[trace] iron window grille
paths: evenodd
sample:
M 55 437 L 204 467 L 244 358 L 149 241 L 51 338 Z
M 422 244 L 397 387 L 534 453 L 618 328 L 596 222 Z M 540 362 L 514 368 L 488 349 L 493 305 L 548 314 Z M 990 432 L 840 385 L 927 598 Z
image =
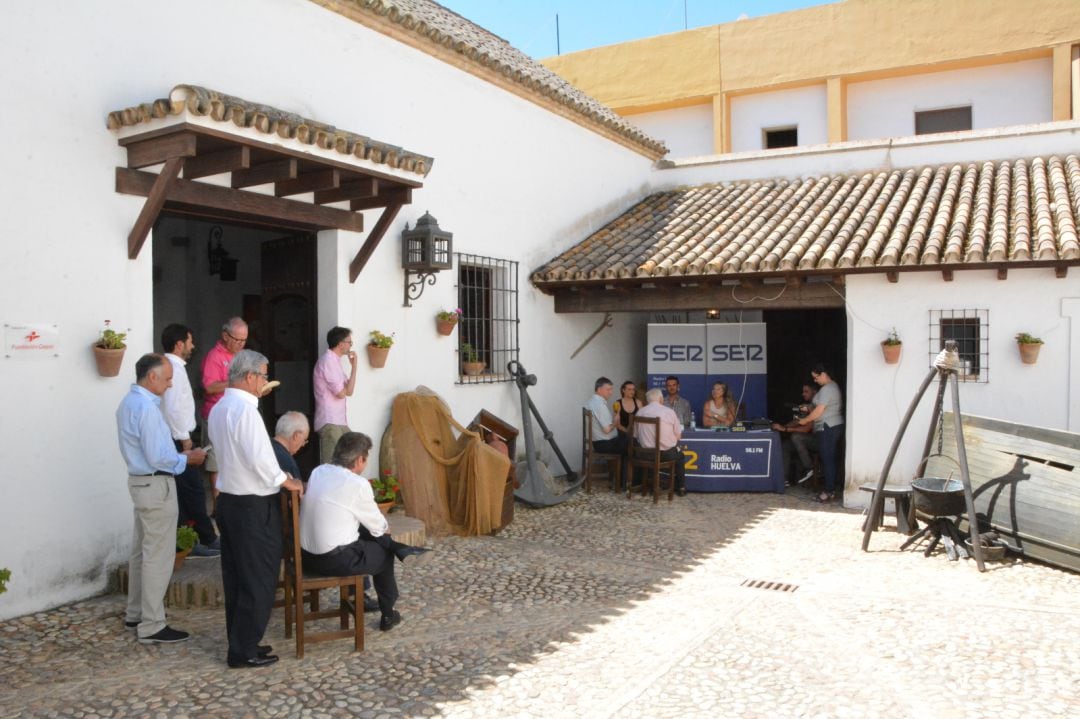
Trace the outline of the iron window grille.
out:
M 458 329 L 458 358 L 459 384 L 477 384 L 514 381 L 506 369 L 509 362 L 519 360 L 518 262 L 461 253 L 456 253 L 458 268 L 458 306 L 462 311 Z M 469 344 L 476 353 L 478 361 L 486 364 L 480 375 L 466 375 L 464 371 L 464 344 Z
M 929 342 L 930 364 L 932 368 L 934 358 L 944 347 L 946 341 L 953 340 L 957 342 L 961 365 L 958 377 L 960 381 L 987 383 L 989 379 L 989 309 L 962 309 L 960 310 L 929 310 Z

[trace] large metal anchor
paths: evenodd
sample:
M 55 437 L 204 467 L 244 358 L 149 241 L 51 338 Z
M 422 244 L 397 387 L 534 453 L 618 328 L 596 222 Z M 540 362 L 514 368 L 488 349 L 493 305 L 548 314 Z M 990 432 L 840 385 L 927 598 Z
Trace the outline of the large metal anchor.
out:
M 519 390 L 522 407 L 522 425 L 525 438 L 527 457 L 527 471 L 524 478 L 519 477 L 520 486 L 515 492 L 515 497 L 530 506 L 552 506 L 567 500 L 580 486 L 582 482 L 571 469 L 549 430 L 527 392 L 527 388 L 538 383 L 535 375 L 526 373 L 525 368 L 515 360 L 508 363 L 507 368 Z M 570 486 L 562 492 L 556 491 L 551 473 L 545 466 L 537 462 L 533 438 L 530 415 L 534 415 L 543 433 L 543 437 L 552 447 L 566 473 L 566 479 Z

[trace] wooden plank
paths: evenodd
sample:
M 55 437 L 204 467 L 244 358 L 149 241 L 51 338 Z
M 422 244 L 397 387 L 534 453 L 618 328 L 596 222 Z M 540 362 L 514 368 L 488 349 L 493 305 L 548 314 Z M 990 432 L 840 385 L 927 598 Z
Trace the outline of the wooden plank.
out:
M 250 168 L 250 149 L 246 146 L 238 146 L 215 152 L 199 155 L 189 159 L 184 166 L 184 178 L 190 180 Z
M 148 175 L 153 179 L 146 195 L 147 199 L 128 237 L 128 253 L 129 259 L 136 259 L 149 233 L 163 206 L 169 190 L 177 181 L 178 176 L 184 164 L 185 157 L 174 157 L 166 161 L 165 165 L 160 174 L 144 173 L 138 173 Z M 119 191 L 119 177 L 117 190 Z
M 340 184 L 340 171 L 335 168 L 329 168 L 307 173 L 290 180 L 286 180 L 275 183 L 275 196 L 281 197 L 331 188 L 337 188 Z
M 1068 273 L 1068 266 L 1056 266 L 1055 269 L 1055 275 L 1057 279 L 1066 278 Z
M 997 280 L 1006 280 L 1008 275 L 1008 270 L 1005 268 L 998 268 L 997 273 Z
M 239 170 L 232 173 L 231 186 L 235 189 L 271 183 L 296 178 L 298 173 L 298 162 L 294 157 L 259 164 L 246 170 Z
M 288 222 L 296 226 L 314 229 L 340 229 L 358 232 L 363 231 L 363 216 L 354 212 L 333 208 L 322 207 L 292 200 L 206 184 L 177 178 L 165 194 L 166 203 L 177 203 L 184 208 L 201 207 L 270 220 L 276 219 Z M 148 196 L 153 188 L 157 176 L 151 173 L 123 168 L 116 168 L 116 190 L 121 193 Z
M 374 197 L 378 194 L 379 188 L 378 180 L 371 177 L 364 177 L 359 179 L 343 183 L 337 189 L 319 190 L 314 193 L 314 200 L 316 204 L 324 204 L 348 200 Z
M 757 285 L 750 289 L 703 283 L 692 287 L 669 286 L 661 284 L 649 288 L 638 286 L 618 285 L 613 289 L 586 289 L 556 288 L 548 291 L 555 296 L 555 312 L 560 313 L 589 312 L 654 312 L 717 309 L 789 309 L 812 308 L 843 308 L 844 297 L 826 284 L 810 283 L 786 288 L 781 296 L 777 297 L 780 287 Z
M 359 211 L 384 207 L 388 207 L 395 204 L 400 205 L 410 204 L 412 200 L 411 188 L 394 188 L 370 198 L 357 199 L 350 202 L 350 209 L 354 211 Z
M 127 167 L 135 169 L 160 164 L 172 158 L 181 157 L 194 157 L 197 152 L 195 135 L 190 133 L 175 133 L 163 136 L 145 140 L 127 145 Z
M 383 211 L 369 236 L 354 258 L 350 263 L 349 270 L 350 283 L 354 283 L 403 205 L 404 204 L 395 204 L 389 206 Z

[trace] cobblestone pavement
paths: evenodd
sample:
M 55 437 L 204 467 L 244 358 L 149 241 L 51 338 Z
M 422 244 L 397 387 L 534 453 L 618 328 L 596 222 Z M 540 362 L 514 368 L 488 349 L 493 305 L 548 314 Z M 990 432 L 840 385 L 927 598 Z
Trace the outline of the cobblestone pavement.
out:
M 497 537 L 433 539 L 434 561 L 400 572 L 404 623 L 384 634 L 368 614 L 366 652 L 353 654 L 348 640 L 308 646 L 305 659 L 297 661 L 277 610 L 266 637 L 283 657 L 278 664 L 259 670 L 228 670 L 224 663 L 223 615 L 220 609 L 171 610 L 170 624 L 194 633 L 193 641 L 176 646 L 141 646 L 122 625 L 123 599 L 111 595 L 0 623 L 0 716 L 95 717 L 734 717 L 1077 717 L 1080 708 L 1080 576 L 1025 561 L 1000 562 L 981 575 L 970 562 L 898 551 L 901 537 L 890 531 L 875 533 L 869 553 L 860 552 L 860 514 L 816 505 L 805 495 L 695 495 L 658 505 L 599 492 L 542 511 L 518 508 L 515 522 Z M 794 586 L 793 592 L 744 586 L 745 580 L 764 580 Z

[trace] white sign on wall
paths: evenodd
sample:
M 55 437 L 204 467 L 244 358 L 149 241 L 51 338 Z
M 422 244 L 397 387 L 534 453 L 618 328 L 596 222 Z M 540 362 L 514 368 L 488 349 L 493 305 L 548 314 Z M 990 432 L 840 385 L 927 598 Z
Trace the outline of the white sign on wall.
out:
M 4 323 L 4 359 L 36 359 L 46 357 L 50 358 L 59 356 L 59 327 L 55 324 L 10 324 Z

